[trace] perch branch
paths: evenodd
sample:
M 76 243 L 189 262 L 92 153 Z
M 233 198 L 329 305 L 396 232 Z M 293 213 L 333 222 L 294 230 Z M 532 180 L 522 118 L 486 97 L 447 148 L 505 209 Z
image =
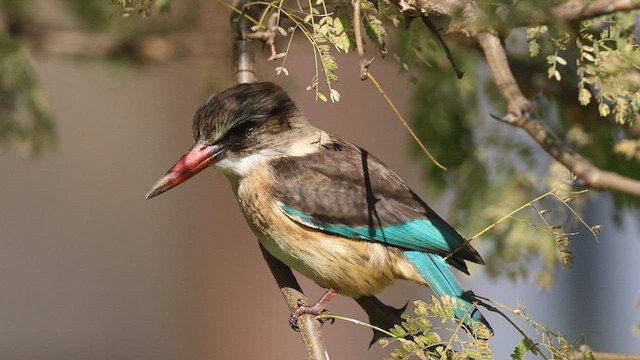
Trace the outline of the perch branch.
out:
M 494 79 L 502 94 L 508 102 L 508 114 L 502 119 L 507 123 L 525 130 L 538 144 L 545 151 L 569 170 L 586 186 L 595 190 L 612 190 L 640 196 L 640 181 L 623 176 L 619 174 L 600 169 L 572 149 L 555 135 L 549 126 L 538 118 L 533 104 L 525 98 L 510 69 L 504 48 L 496 35 L 486 32 L 478 34 L 478 39 L 494 77 Z
M 237 9 L 241 10 L 241 13 L 232 12 L 230 19 L 232 34 L 232 76 L 237 84 L 244 83 L 250 83 L 257 82 L 257 77 L 255 67 L 255 56 L 251 46 L 251 40 L 245 35 L 251 33 L 251 25 L 244 15 L 245 13 L 244 5 L 249 2 L 246 0 L 239 0 L 236 4 Z
M 261 245 L 261 249 L 266 262 L 275 279 L 278 284 L 290 310 L 295 311 L 298 307 L 298 301 L 307 302 L 306 298 L 301 289 L 290 268 L 275 258 Z M 315 315 L 305 314 L 299 317 L 298 322 L 298 326 L 306 351 L 308 360 L 320 360 L 329 358 L 321 333 L 321 323 L 315 319 Z
M 371 60 L 365 59 L 365 54 L 363 42 L 361 26 L 362 26 L 361 15 L 361 7 L 360 0 L 352 0 L 353 14 L 353 18 L 354 34 L 356 42 L 356 48 L 359 59 L 360 79 L 364 80 L 368 79 L 368 69 L 371 64 Z
M 255 66 L 255 57 L 253 53 L 250 40 L 244 35 L 250 33 L 250 24 L 243 15 L 234 12 L 231 17 L 231 23 L 233 40 L 232 49 L 232 66 L 234 81 L 238 83 L 251 83 L 257 81 Z M 291 312 L 297 310 L 299 301 L 308 302 L 290 268 L 271 255 L 264 247 L 260 246 L 263 256 L 279 287 Z M 329 358 L 323 339 L 321 331 L 321 323 L 309 314 L 298 317 L 298 328 L 300 332 L 308 360 L 328 360 Z M 237 9 L 242 9 L 248 0 L 241 0 L 236 3 Z
M 257 81 L 255 69 L 255 62 L 249 38 L 238 31 L 249 31 L 251 26 L 243 24 L 242 14 L 232 15 L 231 23 L 233 32 L 233 71 L 235 83 L 244 83 Z M 271 255 L 265 248 L 261 246 L 262 253 L 291 311 L 297 310 L 299 301 L 308 302 L 290 268 Z M 369 316 L 370 323 L 381 328 L 387 329 L 402 321 L 401 316 L 407 306 L 397 309 L 386 305 L 374 296 L 364 296 L 355 300 Z M 298 321 L 298 325 L 307 354 L 309 360 L 329 359 L 321 332 L 321 323 L 312 315 L 301 315 Z M 371 344 L 383 335 L 378 332 L 374 332 Z M 239 9 L 243 4 L 237 4 Z

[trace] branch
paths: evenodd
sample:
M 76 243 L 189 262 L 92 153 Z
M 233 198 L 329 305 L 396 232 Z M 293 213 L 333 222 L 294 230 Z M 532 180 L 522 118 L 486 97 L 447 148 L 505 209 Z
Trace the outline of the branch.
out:
M 550 155 L 573 173 L 586 186 L 595 190 L 613 190 L 633 195 L 640 196 L 640 181 L 598 168 L 572 149 L 555 135 L 549 126 L 538 118 L 533 104 L 525 98 L 517 83 L 509 66 L 504 48 L 496 35 L 485 32 L 478 35 L 478 39 L 494 77 L 495 81 L 504 97 L 508 102 L 508 113 L 503 120 L 512 125 L 523 129 Z
M 640 8 L 640 0 L 599 0 L 595 1 L 575 0 L 570 0 L 553 8 L 551 12 L 555 18 L 567 21 L 586 19 L 609 14 L 621 11 L 627 11 Z
M 249 0 L 239 0 L 235 5 L 242 13 L 233 12 L 230 21 L 232 32 L 232 72 L 235 83 L 249 83 L 256 82 L 255 59 L 250 40 L 246 35 L 251 33 L 249 21 L 244 17 L 244 6 Z M 295 311 L 299 306 L 299 301 L 308 302 L 290 268 L 271 255 L 261 244 L 260 246 L 263 256 L 279 287 L 291 312 Z M 313 315 L 305 314 L 298 317 L 298 326 L 306 351 L 308 360 L 328 360 L 329 358 L 323 339 L 321 331 L 321 324 Z
M 640 0 L 568 0 L 550 9 L 550 14 L 555 20 L 568 21 L 581 20 L 609 14 L 621 11 L 627 11 L 640 8 Z M 427 16 L 431 14 L 450 17 L 462 15 L 467 24 L 477 21 L 478 17 L 469 18 L 469 11 L 473 9 L 479 10 L 474 1 L 468 0 L 399 0 L 398 5 L 403 12 L 410 14 L 414 14 L 418 12 Z M 526 22 L 518 25 L 540 25 L 540 18 L 531 16 L 524 20 Z M 540 11 L 548 11 L 548 9 L 541 8 Z
M 458 79 L 462 79 L 464 74 L 458 67 L 448 46 L 440 34 L 436 26 L 431 19 L 427 16 L 422 16 L 423 21 L 430 31 L 436 38 L 445 52 L 446 55 L 455 72 Z
M 237 84 L 244 83 L 252 83 L 257 81 L 257 77 L 255 69 L 255 56 L 251 46 L 251 40 L 245 35 L 251 33 L 251 26 L 249 22 L 245 17 L 245 12 L 244 5 L 248 3 L 248 0 L 240 0 L 235 4 L 237 9 L 241 10 L 241 13 L 232 12 L 230 19 L 230 23 L 232 32 L 232 76 Z
M 271 255 L 261 244 L 260 246 L 265 260 L 268 266 L 280 288 L 283 295 L 291 312 L 295 311 L 298 307 L 298 300 L 307 302 L 306 298 L 301 289 L 290 268 Z M 322 336 L 321 329 L 321 322 L 317 321 L 313 315 L 307 314 L 299 316 L 298 323 L 299 330 L 307 353 L 308 360 L 321 360 L 329 358 Z
M 614 353 L 598 352 L 594 352 L 586 345 L 582 345 L 579 350 L 574 353 L 571 359 L 580 360 L 585 359 L 585 355 L 591 354 L 595 360 L 640 360 L 640 354 L 626 354 Z
M 368 79 L 368 69 L 371 64 L 371 60 L 365 59 L 365 53 L 363 43 L 362 32 L 361 28 L 362 24 L 361 19 L 361 7 L 360 0 L 352 0 L 353 14 L 353 20 L 354 34 L 356 42 L 356 46 L 357 52 L 359 59 L 360 79 L 364 80 Z

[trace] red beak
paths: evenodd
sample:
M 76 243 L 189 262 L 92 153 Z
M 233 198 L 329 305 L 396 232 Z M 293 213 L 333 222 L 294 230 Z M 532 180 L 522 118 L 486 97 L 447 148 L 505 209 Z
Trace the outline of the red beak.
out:
M 215 163 L 223 157 L 223 149 L 218 145 L 208 145 L 196 142 L 191 149 L 187 151 L 165 175 L 159 180 L 156 183 L 146 195 L 146 199 L 152 198 L 182 183 L 206 168 Z

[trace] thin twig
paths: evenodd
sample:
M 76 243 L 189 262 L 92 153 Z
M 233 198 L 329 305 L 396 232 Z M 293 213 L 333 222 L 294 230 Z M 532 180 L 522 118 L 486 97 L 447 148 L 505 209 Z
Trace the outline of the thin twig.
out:
M 416 141 L 423 151 L 431 160 L 434 164 L 443 170 L 447 170 L 448 169 L 437 161 L 418 137 L 398 110 L 394 104 L 381 87 L 373 75 L 369 73 L 369 77 L 372 81 L 378 90 L 383 96 L 396 115 L 403 125 L 407 130 L 415 141 Z
M 446 54 L 447 58 L 452 66 L 455 72 L 458 79 L 462 78 L 464 74 L 458 67 L 448 46 L 440 34 L 435 24 L 431 20 L 428 16 L 422 16 L 423 21 L 433 35 L 434 35 L 441 45 Z

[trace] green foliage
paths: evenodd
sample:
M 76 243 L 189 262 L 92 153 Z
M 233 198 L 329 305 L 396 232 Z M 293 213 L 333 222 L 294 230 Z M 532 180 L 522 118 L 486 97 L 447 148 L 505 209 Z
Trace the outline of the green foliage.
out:
M 65 3 L 70 10 L 72 10 L 76 17 L 82 24 L 91 29 L 102 29 L 108 26 L 112 20 L 111 16 L 113 13 L 113 6 L 104 0 L 64 0 Z
M 580 93 L 579 100 L 582 105 L 588 105 L 594 96 L 599 105 L 598 109 L 601 116 L 606 117 L 611 114 L 619 124 L 634 124 L 640 111 L 640 82 L 637 78 L 640 67 L 640 47 L 636 42 L 634 32 L 635 26 L 634 13 L 618 15 L 615 20 L 608 18 L 602 18 L 586 20 L 581 23 L 579 35 L 576 40 L 576 44 L 580 52 L 580 56 L 576 60 L 578 67 L 577 71 L 580 78 L 579 87 Z
M 567 132 L 567 140 L 574 148 L 598 166 L 631 178 L 640 179 L 640 160 L 637 156 L 638 152 L 636 146 L 639 141 L 631 129 L 626 126 L 622 127 L 612 122 L 606 122 L 599 119 L 593 119 L 580 123 L 574 123 Z M 617 209 L 638 209 L 640 202 L 640 198 L 614 192 L 613 197 Z
M 316 1 L 315 5 L 309 1 L 307 10 L 298 2 L 298 9 L 290 8 L 285 6 L 283 0 L 277 0 L 270 2 L 256 1 L 245 4 L 243 11 L 236 9 L 232 4 L 219 0 L 226 7 L 244 16 L 254 24 L 253 30 L 258 33 L 265 33 L 272 32 L 276 35 L 289 37 L 287 48 L 283 53 L 278 54 L 275 58 L 282 58 L 282 64 L 275 68 L 277 75 L 283 74 L 288 76 L 289 72 L 285 65 L 291 49 L 290 45 L 295 34 L 299 32 L 306 38 L 311 46 L 314 57 L 315 73 L 311 80 L 307 90 L 315 90 L 315 98 L 325 102 L 329 100 L 319 85 L 324 84 L 329 92 L 329 97 L 333 103 L 340 100 L 340 93 L 331 85 L 339 80 L 336 71 L 338 66 L 331 51 L 331 44 L 338 51 L 348 52 L 352 47 L 353 42 L 352 29 L 346 28 L 351 23 L 342 15 L 335 16 L 335 12 L 329 12 L 323 0 Z M 277 25 L 284 16 L 294 24 L 286 31 Z M 258 7 L 260 14 L 256 19 L 248 15 L 252 7 Z M 336 7 L 336 12 L 341 15 L 340 7 Z
M 391 339 L 383 339 L 379 342 L 382 347 L 398 344 L 386 359 L 391 360 L 416 358 L 425 359 L 475 359 L 480 360 L 491 359 L 492 351 L 487 340 L 482 340 L 489 338 L 490 332 L 484 325 L 478 322 L 472 321 L 473 330 L 476 336 L 470 336 L 455 318 L 454 311 L 466 308 L 462 302 L 452 297 L 445 296 L 441 298 L 432 297 L 432 303 L 426 303 L 419 300 L 414 302 L 415 307 L 413 316 L 406 314 L 402 316 L 404 321 L 388 331 Z M 448 340 L 442 340 L 441 333 L 447 333 Z
M 457 79 L 445 55 L 422 21 L 418 19 L 410 23 L 408 30 L 401 34 L 399 56 L 406 69 L 424 68 L 424 78 L 419 81 L 414 101 L 412 125 L 438 161 L 447 165 L 449 171 L 442 171 L 431 161 L 425 158 L 416 144 L 412 147 L 413 152 L 422 162 L 430 191 L 439 195 L 453 190 L 452 213 L 447 219 L 454 222 L 463 234 L 473 234 L 488 224 L 501 223 L 483 235 L 482 243 L 488 247 L 484 251 L 488 272 L 495 276 L 505 275 L 514 280 L 533 275 L 540 286 L 546 289 L 553 284 L 554 273 L 558 266 L 571 267 L 573 259 L 568 240 L 576 233 L 564 229 L 576 227 L 585 198 L 575 202 L 570 189 L 556 188 L 558 181 L 567 181 L 567 174 L 554 167 L 552 181 L 547 183 L 541 170 L 551 166 L 546 159 L 535 156 L 535 148 L 514 138 L 512 130 L 485 116 L 480 115 L 489 100 L 477 97 L 484 91 L 481 76 L 477 69 L 478 59 L 474 52 L 450 43 L 453 55 L 465 73 L 461 80 Z M 516 214 L 510 212 L 521 204 L 527 204 Z M 543 259 L 537 271 L 533 265 L 536 259 Z M 546 194 L 532 202 L 535 193 Z M 510 213 L 507 221 L 501 218 Z
M 531 265 L 530 260 L 535 256 L 539 256 L 543 263 L 536 275 L 536 281 L 542 288 L 548 288 L 553 284 L 556 267 L 560 264 L 565 268 L 571 268 L 573 264 L 573 256 L 570 248 L 570 238 L 580 233 L 576 231 L 566 231 L 563 226 L 554 223 L 564 218 L 564 222 L 569 223 L 578 222 L 593 235 L 595 241 L 600 230 L 600 225 L 590 226 L 584 221 L 574 203 L 582 192 L 572 192 L 557 184 L 554 188 L 506 214 L 476 235 L 470 239 L 472 240 L 492 230 L 492 252 L 487 261 L 487 269 L 492 275 L 505 274 L 514 279 L 521 276 L 528 276 Z
M 362 18 L 363 23 L 367 36 L 378 49 L 383 56 L 386 55 L 387 51 L 386 45 L 384 39 L 386 36 L 386 29 L 383 25 L 382 21 L 375 16 L 379 14 L 372 3 L 366 0 L 361 0 Z
M 585 107 L 594 100 L 598 103 L 598 111 L 602 117 L 612 116 L 618 124 L 634 124 L 640 111 L 640 82 L 638 72 L 640 68 L 640 49 L 635 36 L 637 11 L 617 14 L 613 17 L 602 17 L 581 21 L 578 34 L 575 35 L 560 27 L 536 26 L 528 29 L 527 38 L 531 55 L 536 56 L 545 48 L 540 44 L 545 41 L 553 53 L 546 56 L 549 77 L 561 81 L 561 73 L 557 65 L 566 66 L 569 62 L 559 53 L 563 52 L 568 56 L 574 56 L 569 51 L 577 53 L 575 57 L 578 93 L 578 102 Z M 575 48 L 569 48 L 570 40 L 575 40 Z M 548 31 L 553 34 L 545 38 L 543 37 Z
M 486 300 L 488 304 L 494 311 L 499 313 L 523 336 L 521 341 L 516 345 L 510 358 L 517 360 L 525 359 L 527 354 L 530 353 L 538 358 L 560 360 L 572 360 L 579 357 L 585 360 L 594 360 L 593 353 L 587 345 L 569 341 L 562 334 L 552 331 L 527 314 L 525 305 L 521 303 L 514 307 L 509 307 L 498 302 L 480 297 L 481 300 Z M 517 323 L 524 322 L 531 329 L 527 331 Z
M 303 5 L 299 1 L 296 7 L 291 7 L 282 0 L 264 1 L 255 1 L 245 4 L 244 12 L 237 11 L 231 3 L 222 0 L 217 0 L 222 4 L 233 11 L 239 12 L 256 25 L 252 29 L 258 33 L 272 31 L 271 19 L 275 19 L 275 23 L 279 24 L 285 18 L 294 24 L 286 31 L 278 29 L 277 34 L 288 38 L 286 50 L 276 57 L 282 59 L 282 63 L 275 67 L 276 74 L 288 76 L 289 72 L 286 66 L 287 59 L 290 52 L 292 39 L 298 33 L 302 34 L 309 42 L 314 56 L 315 72 L 306 90 L 314 90 L 316 100 L 338 102 L 341 94 L 333 86 L 338 80 L 337 70 L 338 66 L 333 55 L 332 51 L 348 53 L 354 50 L 356 46 L 354 26 L 362 26 L 371 41 L 384 57 L 387 51 L 385 40 L 387 33 L 385 25 L 380 18 L 384 15 L 389 17 L 396 26 L 401 22 L 401 15 L 397 8 L 387 0 L 375 3 L 367 0 L 360 0 L 362 24 L 353 24 L 353 9 L 348 1 L 340 1 L 328 4 L 323 0 L 309 1 Z M 260 9 L 260 15 L 253 18 L 248 15 L 253 7 Z
M 421 20 L 417 19 L 410 23 L 408 30 L 401 34 L 399 56 L 405 69 L 427 66 L 428 76 L 418 83 L 418 88 L 413 100 L 412 128 L 418 133 L 425 144 L 448 144 L 448 146 L 430 146 L 430 150 L 436 159 L 446 163 L 448 167 L 464 169 L 470 173 L 476 173 L 476 181 L 483 181 L 485 170 L 477 159 L 468 155 L 474 149 L 473 124 L 467 119 L 474 119 L 471 110 L 477 107 L 477 99 L 475 95 L 476 67 L 477 58 L 471 52 L 458 57 L 458 47 L 452 43 L 452 50 L 460 61 L 460 65 L 465 71 L 465 76 L 458 82 L 450 65 L 437 43 Z M 465 188 L 458 188 L 455 176 L 450 172 L 443 173 L 432 161 L 424 161 L 425 173 L 429 179 L 429 184 L 435 192 L 441 192 L 452 186 L 464 192 Z M 417 156 L 424 157 L 418 145 L 414 145 L 412 149 Z M 463 192 L 460 197 L 467 197 Z
M 62 0 L 72 12 L 77 20 L 90 30 L 102 30 L 110 28 L 117 28 L 121 29 L 127 25 L 130 27 L 136 24 L 122 21 L 119 16 L 113 16 L 119 13 L 125 18 L 132 14 L 138 14 L 148 16 L 155 10 L 160 13 L 168 13 L 171 8 L 171 4 L 170 0 L 140 0 L 136 1 L 130 0 Z
M 154 6 L 161 12 L 166 12 L 170 10 L 170 0 L 111 0 L 111 2 L 120 6 L 121 6 L 126 13 L 136 13 L 141 14 L 150 15 L 151 12 Z
M 33 5 L 31 0 L 0 0 L 0 9 L 2 13 L 6 16 L 19 20 L 25 21 L 29 19 L 31 14 L 32 5 Z
M 54 142 L 54 126 L 51 116 L 48 111 L 45 99 L 41 92 L 33 69 L 29 52 L 21 40 L 10 37 L 7 33 L 0 32 L 0 144 L 7 146 L 12 144 L 16 145 L 27 154 L 37 154 Z
M 513 353 L 511 354 L 511 358 L 515 360 L 523 360 L 526 354 L 530 352 L 534 355 L 538 353 L 537 347 L 531 338 L 525 336 L 518 344 L 515 348 Z

